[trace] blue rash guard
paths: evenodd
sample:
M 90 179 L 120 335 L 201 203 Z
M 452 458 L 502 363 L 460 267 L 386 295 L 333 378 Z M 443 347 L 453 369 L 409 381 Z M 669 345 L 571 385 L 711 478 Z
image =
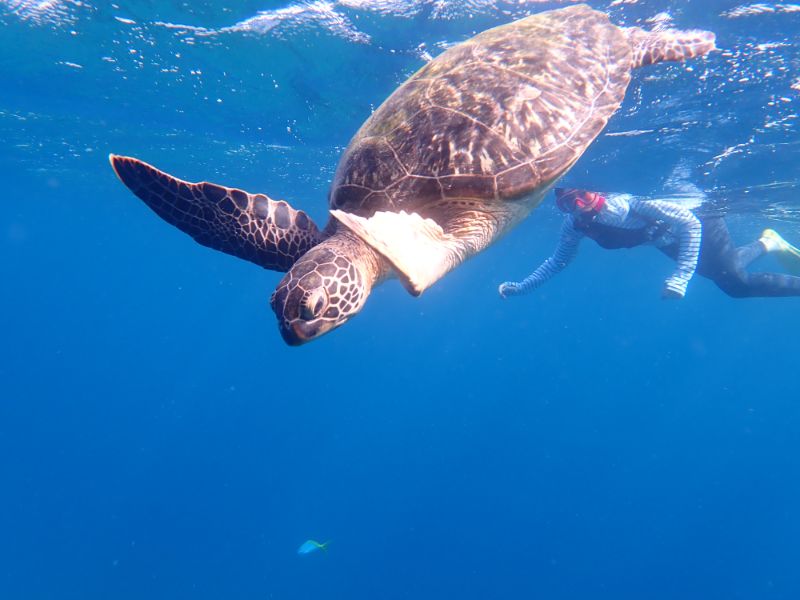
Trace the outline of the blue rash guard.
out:
M 537 288 L 565 268 L 576 256 L 579 243 L 583 237 L 590 237 L 606 248 L 632 247 L 644 244 L 649 244 L 661 249 L 677 245 L 676 269 L 665 282 L 665 291 L 674 296 L 683 297 L 697 266 L 702 236 L 702 224 L 691 211 L 676 203 L 658 200 L 638 200 L 627 194 L 609 195 L 599 213 L 587 217 L 568 214 L 564 220 L 558 245 L 553 254 L 521 282 L 508 282 L 500 285 L 500 293 L 504 296 L 525 294 Z

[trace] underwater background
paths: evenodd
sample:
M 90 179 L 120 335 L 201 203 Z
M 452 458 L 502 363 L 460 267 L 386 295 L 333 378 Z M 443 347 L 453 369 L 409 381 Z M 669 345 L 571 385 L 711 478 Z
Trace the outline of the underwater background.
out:
M 155 215 L 117 180 L 106 159 L 109 152 L 136 156 L 188 181 L 207 180 L 285 199 L 324 224 L 328 188 L 338 157 L 360 124 L 403 80 L 443 49 L 488 27 L 572 2 L 401 0 L 307 2 L 0 0 L 0 179 L 3 189 L 0 227 L 0 598 L 5 599 L 535 599 L 771 599 L 800 597 L 800 299 L 731 300 L 706 279 L 694 278 L 684 301 L 664 302 L 658 294 L 673 265 L 653 248 L 609 253 L 586 241 L 571 267 L 530 296 L 502 300 L 495 289 L 502 280 L 522 278 L 553 251 L 561 222 L 550 195 L 525 223 L 415 299 L 395 280 L 375 289 L 361 314 L 339 330 L 299 349 L 283 344 L 267 300 L 282 275 L 202 247 Z M 704 59 L 637 70 L 620 111 L 563 181 L 568 185 L 660 198 L 699 188 L 710 205 L 726 214 L 735 240 L 747 244 L 767 226 L 800 243 L 798 108 L 800 104 L 800 4 L 697 0 L 591 0 L 617 24 L 715 30 L 720 51 Z M 296 553 L 305 540 L 331 541 L 326 552 Z M 758 268 L 780 269 L 770 256 Z

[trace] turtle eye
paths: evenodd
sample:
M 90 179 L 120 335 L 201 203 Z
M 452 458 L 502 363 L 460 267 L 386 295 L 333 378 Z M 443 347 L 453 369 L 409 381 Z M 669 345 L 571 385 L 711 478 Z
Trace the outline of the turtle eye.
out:
M 327 291 L 324 287 L 320 287 L 306 294 L 301 303 L 301 317 L 305 320 L 312 320 L 320 317 L 328 307 L 328 295 Z

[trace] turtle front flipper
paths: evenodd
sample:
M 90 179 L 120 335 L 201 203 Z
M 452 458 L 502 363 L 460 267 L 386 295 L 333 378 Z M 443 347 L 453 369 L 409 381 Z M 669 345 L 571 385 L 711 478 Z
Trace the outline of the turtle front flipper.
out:
M 649 32 L 637 27 L 624 29 L 628 37 L 632 52 L 632 66 L 636 68 L 666 61 L 681 61 L 705 55 L 716 49 L 714 33 L 702 30 L 673 30 L 653 31 Z
M 252 262 L 268 269 L 285 272 L 295 263 L 297 259 L 322 240 L 323 236 L 313 222 L 304 212 L 294 209 L 283 201 L 275 201 L 262 194 L 250 194 L 238 189 L 225 187 L 206 182 L 192 183 L 177 179 L 137 159 L 111 154 L 109 159 L 119 179 L 163 219 L 191 236 L 200 244 Z
M 463 213 L 459 218 L 448 220 L 443 219 L 444 226 L 429 218 L 425 218 L 416 213 L 377 211 L 373 216 L 366 218 L 339 210 L 332 210 L 331 214 L 355 234 L 389 261 L 406 289 L 413 295 L 417 296 L 462 262 L 487 246 L 494 238 L 497 221 L 479 213 Z

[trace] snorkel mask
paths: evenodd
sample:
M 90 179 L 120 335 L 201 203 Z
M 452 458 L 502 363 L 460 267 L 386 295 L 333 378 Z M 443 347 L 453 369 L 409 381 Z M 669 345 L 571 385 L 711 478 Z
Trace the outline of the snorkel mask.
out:
M 556 188 L 555 191 L 557 207 L 563 212 L 576 213 L 586 215 L 595 216 L 601 211 L 605 204 L 606 198 L 599 193 L 585 190 L 570 188 Z

